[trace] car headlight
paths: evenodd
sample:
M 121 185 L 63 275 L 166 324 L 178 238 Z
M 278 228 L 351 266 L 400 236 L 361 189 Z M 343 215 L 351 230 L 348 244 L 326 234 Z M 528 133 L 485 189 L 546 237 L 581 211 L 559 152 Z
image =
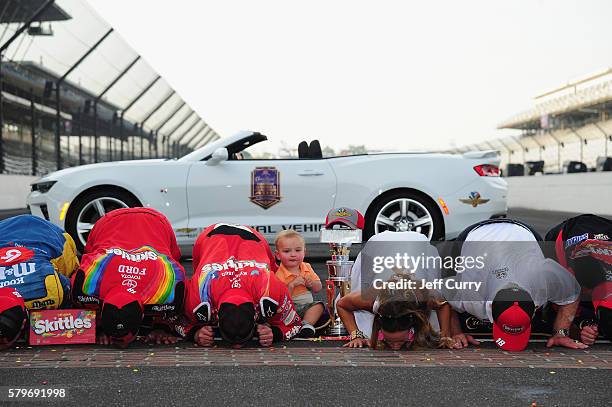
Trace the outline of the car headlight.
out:
M 31 184 L 31 188 L 32 192 L 37 191 L 41 193 L 47 193 L 51 188 L 57 181 L 43 181 L 45 182 L 40 182 Z

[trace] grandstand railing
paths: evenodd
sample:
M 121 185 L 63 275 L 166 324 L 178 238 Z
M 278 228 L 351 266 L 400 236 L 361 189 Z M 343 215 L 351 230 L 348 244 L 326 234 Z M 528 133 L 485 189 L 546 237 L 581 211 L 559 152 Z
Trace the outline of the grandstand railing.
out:
M 62 0 L 50 1 L 19 0 L 0 8 L 0 49 L 5 49 L 0 57 L 0 173 L 39 175 L 70 166 L 124 159 L 135 159 L 180 156 L 220 137 L 146 61 L 125 42 L 87 3 L 80 0 Z M 43 3 L 52 7 L 53 13 L 43 13 L 35 20 L 38 30 L 25 30 Z M 42 25 L 53 22 L 52 29 Z M 16 40 L 8 44 L 7 38 Z M 46 36 L 36 35 L 46 31 Z
M 529 131 L 521 135 L 503 137 L 448 150 L 445 152 L 456 153 L 463 153 L 468 151 L 496 149 L 500 152 L 501 168 L 507 168 L 507 164 L 525 164 L 530 161 L 544 161 L 544 173 L 558 173 L 563 172 L 565 163 L 572 161 L 579 161 L 584 163 L 590 171 L 595 170 L 598 158 L 612 156 L 612 119 L 604 121 L 597 121 L 575 128 Z

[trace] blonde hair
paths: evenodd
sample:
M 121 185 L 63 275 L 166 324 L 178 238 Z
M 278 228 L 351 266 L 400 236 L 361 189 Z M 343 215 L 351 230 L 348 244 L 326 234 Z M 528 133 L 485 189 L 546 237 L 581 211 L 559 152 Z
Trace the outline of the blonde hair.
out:
M 412 347 L 417 349 L 432 348 L 436 348 L 440 346 L 440 338 L 438 333 L 434 330 L 429 321 L 429 317 L 432 310 L 436 309 L 442 304 L 433 298 L 432 293 L 428 290 L 423 288 L 421 289 L 405 289 L 393 290 L 387 289 L 378 292 L 379 307 L 377 314 L 380 315 L 390 315 L 398 317 L 412 314 L 415 319 L 415 336 Z M 370 346 L 374 349 L 385 349 L 385 343 L 378 343 L 378 334 L 382 327 L 378 316 L 374 318 Z M 397 272 L 389 281 L 412 280 L 411 276 Z
M 278 248 L 278 242 L 283 239 L 294 238 L 294 237 L 300 239 L 300 240 L 304 246 L 305 244 L 305 240 L 301 234 L 296 231 L 292 229 L 287 229 L 281 231 L 277 233 L 275 240 L 275 248 Z

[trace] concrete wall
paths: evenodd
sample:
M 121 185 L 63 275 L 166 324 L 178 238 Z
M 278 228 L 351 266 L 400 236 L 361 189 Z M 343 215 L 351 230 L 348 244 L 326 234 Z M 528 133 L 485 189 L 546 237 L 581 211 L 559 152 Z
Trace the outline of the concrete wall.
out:
M 40 177 L 33 176 L 8 175 L 0 174 L 0 194 L 0 210 L 26 208 L 26 198 L 30 191 L 30 183 Z
M 602 215 L 612 215 L 612 172 L 592 172 L 588 173 L 544 175 L 540 176 L 510 177 L 506 178 L 508 185 L 508 207 L 513 208 L 524 208 L 536 210 L 543 210 L 582 213 L 592 213 Z

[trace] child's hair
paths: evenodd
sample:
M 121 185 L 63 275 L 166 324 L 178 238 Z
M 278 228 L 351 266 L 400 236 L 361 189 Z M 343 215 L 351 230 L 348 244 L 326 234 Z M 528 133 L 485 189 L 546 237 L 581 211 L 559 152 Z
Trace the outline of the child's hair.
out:
M 432 309 L 438 308 L 439 304 L 427 289 L 403 289 L 393 290 L 387 289 L 378 291 L 379 308 L 374 318 L 370 343 L 373 349 L 384 349 L 384 343 L 378 344 L 378 335 L 382 328 L 390 332 L 395 332 L 408 329 L 408 324 L 415 328 L 413 348 L 434 348 L 439 347 L 440 338 L 429 322 L 429 317 Z M 396 273 L 389 281 L 411 280 L 409 275 Z
M 278 248 L 278 242 L 282 239 L 295 237 L 301 240 L 302 244 L 305 245 L 305 240 L 299 233 L 292 229 L 287 229 L 281 231 L 277 233 L 275 240 L 275 248 L 279 249 Z

